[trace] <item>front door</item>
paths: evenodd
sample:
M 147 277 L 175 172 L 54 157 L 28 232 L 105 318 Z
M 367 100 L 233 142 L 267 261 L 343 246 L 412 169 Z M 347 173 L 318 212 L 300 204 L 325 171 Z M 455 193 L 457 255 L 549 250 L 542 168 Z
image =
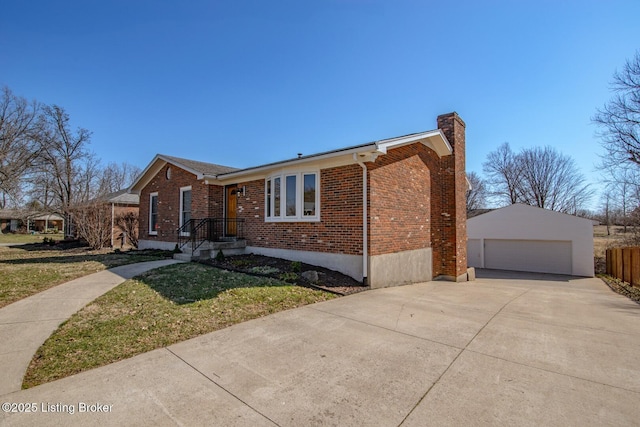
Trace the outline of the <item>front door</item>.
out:
M 237 186 L 230 186 L 226 188 L 226 211 L 225 215 L 226 223 L 226 231 L 225 229 L 226 236 L 236 236 L 237 232 L 237 224 L 236 220 L 237 216 Z

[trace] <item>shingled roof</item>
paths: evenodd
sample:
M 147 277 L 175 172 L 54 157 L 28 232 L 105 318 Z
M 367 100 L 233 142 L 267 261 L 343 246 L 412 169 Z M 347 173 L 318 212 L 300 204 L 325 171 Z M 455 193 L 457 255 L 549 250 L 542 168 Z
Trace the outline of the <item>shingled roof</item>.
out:
M 160 154 L 159 153 L 158 157 L 168 162 L 182 167 L 186 170 L 194 172 L 198 175 L 212 176 L 235 171 L 240 169 L 221 165 L 198 161 Z

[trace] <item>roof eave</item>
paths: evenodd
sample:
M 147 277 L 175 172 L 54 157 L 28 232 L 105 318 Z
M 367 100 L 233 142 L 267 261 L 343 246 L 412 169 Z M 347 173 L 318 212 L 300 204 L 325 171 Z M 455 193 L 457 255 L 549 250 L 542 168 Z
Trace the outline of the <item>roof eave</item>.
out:
M 335 158 L 344 157 L 353 158 L 353 154 L 361 155 L 364 154 L 375 154 L 377 155 L 369 158 L 373 160 L 380 154 L 385 155 L 388 149 L 419 142 L 430 148 L 440 157 L 452 154 L 453 151 L 449 143 L 444 134 L 439 128 L 435 130 L 379 141 L 345 149 L 339 150 L 296 158 L 232 172 L 215 175 L 204 175 L 203 179 L 212 181 L 219 180 L 227 180 L 266 172 L 286 166 L 296 166 Z
M 205 174 L 173 159 L 161 154 L 157 154 L 154 158 L 127 190 L 128 193 L 133 194 L 139 194 L 142 189 L 147 185 L 151 178 L 157 174 L 166 164 L 172 164 L 196 176 L 199 181 L 205 178 Z
M 378 152 L 380 148 L 374 143 L 366 145 L 340 150 L 315 155 L 311 155 L 282 161 L 260 166 L 244 169 L 237 171 L 221 174 L 208 176 L 204 176 L 204 179 L 214 180 L 219 179 L 227 180 L 239 177 L 267 172 L 271 170 L 281 168 L 285 166 L 292 166 L 303 165 L 308 163 L 315 162 L 346 156 L 350 157 L 354 154 L 374 152 Z
M 385 153 L 387 149 L 401 146 L 411 144 L 416 142 L 420 142 L 424 145 L 430 148 L 440 157 L 452 154 L 453 150 L 445 135 L 440 129 L 434 130 L 392 139 L 381 141 L 377 143 L 381 151 Z
M 157 154 L 142 172 L 134 181 L 127 190 L 127 193 L 134 194 L 140 194 L 141 191 L 146 185 L 151 178 L 147 178 L 152 171 L 151 176 L 154 176 L 167 163 L 166 160 L 162 159 L 161 155 Z M 160 165 L 156 165 L 159 161 L 162 162 Z

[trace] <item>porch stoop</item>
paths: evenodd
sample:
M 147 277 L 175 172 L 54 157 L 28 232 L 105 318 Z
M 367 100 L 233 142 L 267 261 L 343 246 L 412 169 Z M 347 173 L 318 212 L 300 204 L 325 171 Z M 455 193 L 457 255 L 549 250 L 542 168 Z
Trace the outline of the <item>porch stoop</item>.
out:
M 203 260 L 214 258 L 221 249 L 224 255 L 240 255 L 245 253 L 246 244 L 246 240 L 236 240 L 234 241 L 212 242 L 206 242 L 201 245 L 194 251 L 192 251 L 190 245 L 185 245 L 182 249 L 183 253 L 175 254 L 172 257 L 177 260 L 187 261 L 198 260 L 198 259 Z

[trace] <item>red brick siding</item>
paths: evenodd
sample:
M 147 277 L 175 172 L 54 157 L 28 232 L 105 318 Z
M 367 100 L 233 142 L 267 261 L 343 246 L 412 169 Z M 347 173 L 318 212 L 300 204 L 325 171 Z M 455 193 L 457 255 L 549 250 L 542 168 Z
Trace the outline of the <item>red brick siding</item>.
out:
M 171 164 L 171 178 L 166 180 L 166 170 L 169 165 L 165 165 L 144 188 L 140 195 L 140 216 L 139 220 L 140 226 L 140 239 L 151 240 L 169 241 L 173 242 L 177 240 L 177 230 L 180 224 L 180 187 L 192 186 L 192 218 L 205 218 L 209 216 L 209 203 L 211 188 L 202 181 L 198 181 L 195 175 Z M 149 235 L 149 219 L 150 193 L 158 192 L 158 235 Z
M 445 275 L 457 277 L 466 272 L 466 223 L 465 124 L 456 113 L 438 117 L 438 127 L 442 129 L 453 148 L 453 155 L 439 158 L 434 151 L 419 143 L 393 149 L 373 163 L 367 163 L 369 187 L 369 255 L 376 255 L 432 247 L 433 276 Z M 246 194 L 237 196 L 237 218 L 245 218 L 245 234 L 248 246 L 362 255 L 362 168 L 357 164 L 321 170 L 320 175 L 320 222 L 265 222 L 265 179 L 237 183 L 246 187 Z M 179 225 L 180 187 L 192 185 L 192 218 L 224 217 L 225 187 L 205 184 L 190 173 L 172 165 L 172 179 L 166 180 L 166 165 L 141 192 L 140 205 L 140 239 L 170 241 L 176 241 L 176 231 Z M 149 194 L 158 191 L 158 235 L 149 235 Z
M 210 185 L 208 187 L 208 214 L 205 216 L 212 218 L 224 218 L 224 186 Z
M 433 163 L 437 156 L 434 152 L 420 143 L 410 145 L 390 150 L 387 154 L 378 158 L 375 163 L 368 163 L 369 175 L 369 219 L 370 223 L 369 232 L 370 255 L 376 255 L 431 247 L 431 196 L 432 184 L 431 172 L 424 159 Z
M 467 242 L 466 221 L 466 193 L 465 150 L 465 124 L 456 113 L 438 116 L 438 126 L 443 132 L 452 146 L 454 155 L 442 157 L 443 203 L 441 221 L 443 231 L 441 244 L 443 251 L 441 269 L 441 274 L 457 277 L 465 273 L 467 268 L 467 261 L 466 246 Z
M 246 196 L 238 196 L 238 218 L 245 218 L 245 235 L 249 246 L 358 255 L 362 255 L 362 174 L 360 166 L 356 165 L 346 166 L 320 170 L 320 222 L 265 222 L 265 180 L 260 180 L 238 183 L 239 186 L 246 186 Z

